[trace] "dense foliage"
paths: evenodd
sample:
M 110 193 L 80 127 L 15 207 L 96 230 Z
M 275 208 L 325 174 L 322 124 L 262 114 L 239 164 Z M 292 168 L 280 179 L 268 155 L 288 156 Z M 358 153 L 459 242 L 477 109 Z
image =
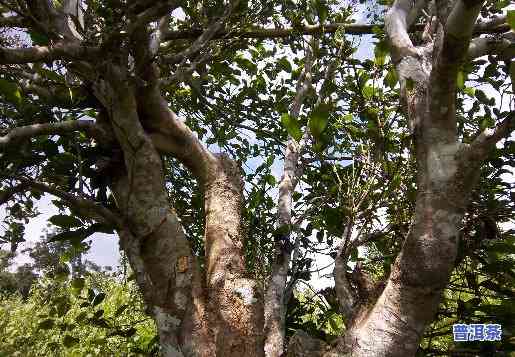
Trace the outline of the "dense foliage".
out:
M 88 271 L 86 275 L 70 279 L 67 272 L 54 275 L 48 273 L 32 281 L 30 293 L 24 291 L 14 292 L 4 285 L 8 271 L 3 270 L 0 280 L 2 287 L 0 291 L 0 356 L 91 356 L 106 355 L 147 356 L 155 354 L 157 350 L 155 325 L 152 319 L 146 315 L 141 297 L 133 280 L 119 272 L 115 273 Z M 24 281 L 17 279 L 18 288 L 24 289 Z M 20 273 L 16 272 L 12 276 L 16 279 Z
M 351 23 L 355 4 L 336 1 L 287 1 L 243 1 L 229 23 L 235 29 L 272 23 L 293 28 L 291 35 L 274 39 L 231 37 L 217 39 L 182 63 L 173 56 L 190 46 L 182 39 L 166 43 L 159 66 L 166 75 L 162 90 L 171 107 L 210 150 L 226 153 L 241 165 L 244 188 L 244 248 L 248 269 L 264 286 L 274 260 L 274 246 L 287 234 L 296 251 L 289 274 L 289 286 L 295 291 L 288 305 L 285 328 L 289 337 L 299 328 L 330 343 L 346 328 L 344 318 L 340 315 L 333 286 L 317 291 L 310 286 L 320 270 L 316 262 L 324 256 L 336 257 L 339 245 L 350 239 L 347 226 L 356 227 L 357 243 L 350 256 L 347 272 L 357 291 L 380 291 L 399 252 L 413 217 L 417 186 L 413 144 L 406 117 L 399 104 L 400 88 L 383 29 L 372 25 L 364 45 L 342 28 L 308 37 L 300 34 L 305 24 Z M 118 204 L 109 189 L 109 160 L 118 153 L 106 152 L 83 132 L 67 132 L 60 135 L 36 136 L 0 150 L 0 204 L 5 204 L 0 243 L 5 250 L 0 254 L 0 356 L 99 355 L 149 355 L 157 352 L 155 324 L 147 315 L 134 280 L 119 272 L 111 273 L 74 266 L 74 259 L 88 249 L 90 239 L 98 232 L 113 233 L 113 226 L 93 221 L 58 197 L 51 202 L 61 211 L 49 219 L 56 233 L 46 237 L 47 254 L 33 253 L 35 265 L 11 267 L 13 254 L 24 241 L 24 225 L 37 214 L 42 189 L 25 185 L 19 178 L 31 178 L 115 210 Z M 427 330 L 419 349 L 420 356 L 442 356 L 452 351 L 489 356 L 515 353 L 515 192 L 512 169 L 515 164 L 515 142 L 512 137 L 500 142 L 483 168 L 462 226 L 457 263 L 433 324 Z M 46 63 L 0 66 L 0 135 L 5 135 L 16 126 L 102 118 L 102 109 L 78 68 L 72 73 L 65 60 Z M 481 130 L 493 127 L 515 110 L 512 61 L 495 55 L 466 61 L 460 68 L 457 91 L 458 137 L 469 144 Z M 195 255 L 203 265 L 205 213 L 203 193 L 191 172 L 172 157 L 162 155 L 169 200 L 180 219 Z M 277 225 L 277 193 L 284 150 L 288 137 L 300 141 L 309 130 L 311 139 L 301 159 L 305 170 L 293 198 L 293 224 L 287 227 Z M 90 45 L 120 46 L 109 34 L 120 30 L 123 8 L 98 0 L 87 2 L 83 38 Z M 203 27 L 224 12 L 223 1 L 205 2 L 204 7 L 190 1 L 181 1 L 182 16 L 170 17 L 168 25 L 176 31 Z M 501 323 L 504 339 L 499 342 L 453 343 L 452 323 Z M 309 91 L 297 117 L 289 110 L 303 78 L 307 52 L 312 54 L 312 76 Z M 53 41 L 50 34 L 33 31 L 21 39 L 8 32 L 1 38 L 5 45 L 47 45 Z M 484 17 L 505 11 L 508 1 L 488 1 Z M 372 5 L 376 20 L 384 11 L 383 2 Z M 14 1 L 0 1 L 0 12 L 6 12 Z M 27 73 L 37 79 L 36 84 L 26 82 Z

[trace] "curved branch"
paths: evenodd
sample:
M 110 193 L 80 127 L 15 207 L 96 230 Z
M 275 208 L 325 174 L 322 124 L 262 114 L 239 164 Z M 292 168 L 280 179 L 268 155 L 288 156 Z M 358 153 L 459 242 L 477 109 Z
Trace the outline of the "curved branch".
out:
M 472 39 L 469 45 L 467 56 L 469 59 L 473 59 L 479 57 L 490 54 L 494 54 L 499 55 L 503 58 L 515 58 L 515 33 L 511 32 L 508 32 L 498 36 L 481 37 Z
M 91 120 L 71 120 L 67 121 L 54 123 L 36 124 L 19 127 L 13 129 L 4 136 L 0 136 L 0 150 L 1 150 L 12 144 L 16 143 L 17 141 L 41 135 L 46 135 L 65 134 L 74 131 L 81 130 L 89 134 L 92 138 L 103 140 L 107 135 Z
M 91 218 L 101 222 L 104 221 L 109 223 L 119 228 L 124 226 L 121 218 L 114 212 L 97 202 L 73 195 L 69 193 L 35 180 L 23 177 L 18 177 L 15 179 L 20 180 L 22 184 L 37 190 L 48 193 L 60 198 L 69 204 L 71 208 L 76 209 L 79 213 L 85 217 Z
M 408 34 L 408 30 L 410 26 L 410 21 L 414 21 L 422 7 L 420 4 L 414 3 L 410 0 L 396 0 L 385 16 L 385 29 L 392 47 L 392 58 L 394 62 L 398 62 L 404 57 L 409 55 L 418 57 L 419 55 L 418 51 L 414 46 Z
M 100 54 L 98 47 L 92 47 L 84 46 L 72 43 L 67 44 L 60 42 L 52 46 L 35 46 L 27 48 L 10 48 L 0 47 L 0 64 L 19 64 L 41 62 L 49 62 L 57 60 L 81 60 L 94 58 Z
M 150 57 L 152 51 L 151 46 L 152 39 L 148 33 L 142 32 L 135 35 L 136 42 L 135 55 L 137 74 L 146 81 L 147 85 L 138 89 L 138 94 L 135 98 L 137 105 L 137 111 L 143 127 L 148 133 L 155 148 L 162 153 L 171 154 L 184 164 L 202 182 L 207 182 L 210 167 L 214 167 L 217 160 L 201 142 L 184 122 L 179 120 L 175 113 L 169 108 L 168 104 L 161 94 L 159 81 L 160 73 L 158 66 L 154 63 Z
M 479 134 L 467 149 L 468 155 L 465 157 L 470 159 L 472 157 L 477 161 L 486 159 L 490 150 L 494 148 L 497 142 L 509 136 L 515 129 L 515 114 L 511 113 L 508 117 L 493 129 L 488 128 Z

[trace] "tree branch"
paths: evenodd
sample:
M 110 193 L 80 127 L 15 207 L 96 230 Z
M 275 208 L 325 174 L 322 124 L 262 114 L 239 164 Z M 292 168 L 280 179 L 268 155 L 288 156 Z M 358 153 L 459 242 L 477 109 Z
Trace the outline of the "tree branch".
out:
M 0 64 L 17 64 L 41 62 L 49 62 L 57 60 L 81 60 L 94 58 L 100 54 L 98 48 L 94 47 L 89 47 L 76 44 L 67 44 L 60 42 L 52 46 L 35 46 L 27 48 L 10 48 L 0 47 Z
M 179 6 L 177 1 L 173 0 L 163 2 L 159 2 L 155 5 L 146 9 L 138 14 L 132 22 L 129 27 L 129 33 L 134 30 L 138 28 L 143 27 L 149 23 L 167 15 Z
M 382 29 L 385 25 L 381 24 L 356 24 L 334 23 L 333 24 L 310 26 L 279 28 L 257 28 L 250 30 L 238 30 L 228 31 L 224 29 L 217 32 L 211 39 L 229 38 L 227 37 L 248 38 L 264 39 L 271 38 L 283 38 L 291 36 L 313 35 L 317 35 L 329 33 L 335 33 L 340 27 L 346 34 L 353 35 L 372 34 L 375 27 Z M 169 41 L 182 39 L 196 38 L 203 34 L 203 29 L 192 29 L 188 30 L 174 31 L 166 33 L 163 37 L 163 41 Z M 423 24 L 418 24 L 413 27 L 414 30 L 423 30 Z
M 171 154 L 184 164 L 201 182 L 206 182 L 208 178 L 209 169 L 217 160 L 194 134 L 187 125 L 178 119 L 176 115 L 168 106 L 168 104 L 161 94 L 158 79 L 160 75 L 158 66 L 154 63 L 139 63 L 146 56 L 142 54 L 136 57 L 136 67 L 141 69 L 140 76 L 149 83 L 147 86 L 139 88 L 137 99 L 137 108 L 143 127 L 148 131 L 154 145 L 161 153 Z M 147 37 L 140 37 L 140 42 L 147 43 L 151 40 Z M 139 46 L 142 48 L 149 46 Z
M 392 46 L 392 58 L 394 62 L 399 62 L 404 57 L 408 55 L 419 57 L 419 52 L 414 46 L 408 34 L 408 30 L 410 26 L 410 22 L 415 20 L 421 7 L 415 5 L 417 4 L 410 0 L 396 0 L 385 16 L 385 29 L 388 35 L 389 40 Z
M 468 148 L 468 152 L 466 157 L 470 159 L 472 157 L 479 160 L 485 160 L 489 152 L 495 147 L 496 143 L 504 138 L 507 138 L 515 129 L 515 114 L 512 113 L 493 129 L 488 128 L 486 129 L 478 135 Z
M 470 39 L 473 33 L 474 27 L 483 3 L 483 0 L 466 2 L 463 0 L 458 0 L 454 5 L 447 19 L 444 30 L 445 33 L 442 48 L 442 61 L 458 61 L 457 66 L 466 53 Z
M 501 15 L 499 16 L 495 16 L 491 18 L 486 20 L 482 20 L 480 19 L 476 24 L 474 28 L 474 32 L 477 33 L 485 33 L 489 31 L 495 30 L 499 31 L 500 27 L 505 28 L 507 24 L 507 16 L 505 15 Z
M 20 193 L 26 190 L 28 186 L 26 183 L 22 183 L 15 186 L 7 188 L 1 191 L 0 192 L 0 205 L 4 204 L 10 200 L 15 194 Z
M 107 135 L 91 120 L 71 120 L 67 121 L 54 123 L 36 124 L 19 127 L 12 129 L 8 134 L 0 137 L 0 150 L 5 149 L 6 147 L 15 143 L 19 140 L 21 140 L 41 135 L 48 135 L 65 134 L 74 131 L 81 130 L 87 133 L 96 139 L 103 140 Z
M 69 204 L 73 208 L 77 210 L 82 216 L 94 219 L 98 221 L 105 221 L 113 225 L 118 228 L 123 226 L 122 219 L 114 212 L 97 202 L 76 196 L 69 193 L 35 180 L 23 177 L 17 177 L 16 179 L 20 181 L 24 185 L 31 187 L 39 191 L 46 192 L 60 198 Z
M 478 58 L 485 55 L 492 54 L 499 55 L 503 58 L 515 58 L 515 32 L 508 32 L 497 36 L 481 37 L 472 39 L 469 45 L 467 56 L 470 59 Z
M 282 354 L 285 338 L 286 290 L 286 283 L 291 257 L 292 244 L 290 240 L 290 233 L 292 222 L 292 195 L 299 180 L 302 168 L 299 164 L 299 158 L 308 138 L 306 133 L 299 143 L 289 135 L 285 151 L 283 174 L 279 184 L 278 213 L 277 228 L 285 230 L 282 237 L 275 242 L 275 259 L 265 295 L 265 356 L 272 357 Z M 313 56 L 308 44 L 306 51 L 304 68 L 297 82 L 297 92 L 290 109 L 290 117 L 297 118 L 308 90 L 311 86 Z
M 27 26 L 26 22 L 23 17 L 19 16 L 13 16 L 3 17 L 4 16 L 0 17 L 0 27 L 25 27 Z
M 216 21 L 207 27 L 193 43 L 185 50 L 178 54 L 162 59 L 166 63 L 177 63 L 181 62 L 184 63 L 191 56 L 199 52 L 203 48 L 204 48 L 207 42 L 214 38 L 221 29 L 228 18 L 229 18 L 233 11 L 239 4 L 239 0 L 231 1 L 231 4 L 226 10 L 222 16 Z M 166 42 L 167 32 L 162 35 L 162 40 Z
M 338 299 L 340 310 L 347 320 L 351 319 L 354 312 L 354 307 L 357 301 L 355 291 L 351 286 L 347 278 L 347 268 L 348 254 L 346 253 L 347 249 L 347 245 L 351 237 L 352 231 L 352 223 L 348 222 L 345 226 L 342 236 L 343 240 L 339 247 L 337 255 L 335 259 L 335 266 L 333 272 L 335 283 L 335 291 Z

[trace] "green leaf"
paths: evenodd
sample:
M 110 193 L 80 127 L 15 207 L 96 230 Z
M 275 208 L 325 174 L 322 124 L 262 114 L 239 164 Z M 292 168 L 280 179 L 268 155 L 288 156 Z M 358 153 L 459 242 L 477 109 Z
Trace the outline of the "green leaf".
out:
M 274 176 L 269 174 L 267 176 L 266 174 L 265 180 L 270 186 L 274 187 L 276 184 L 276 180 Z
M 461 90 L 464 89 L 465 80 L 465 76 L 463 71 L 458 71 L 457 76 L 457 88 Z
M 13 82 L 4 79 L 0 79 L 0 94 L 4 96 L 6 100 L 16 105 L 22 104 L 21 103 L 21 93 L 19 88 L 18 85 Z
M 406 81 L 406 89 L 409 91 L 413 90 L 413 89 L 415 85 L 415 83 L 413 79 L 411 78 L 407 78 Z
M 301 131 L 299 122 L 294 118 L 292 117 L 287 113 L 283 113 L 281 116 L 281 120 L 282 124 L 285 128 L 290 136 L 296 140 L 297 141 L 299 141 L 302 137 L 302 131 Z
M 308 122 L 308 126 L 311 134 L 316 138 L 319 138 L 324 131 L 328 123 L 329 116 L 331 107 L 329 104 L 322 103 L 316 108 L 312 112 Z
M 362 92 L 362 93 L 365 98 L 366 99 L 370 99 L 373 97 L 374 93 L 375 92 L 374 87 L 367 85 L 363 87 Z
M 96 311 L 93 315 L 93 319 L 98 319 L 102 317 L 104 313 L 104 310 L 102 309 L 100 309 Z
M 115 312 L 114 315 L 116 317 L 120 316 L 128 307 L 128 305 L 126 304 L 122 304 L 124 305 L 119 306 Z
M 36 71 L 37 73 L 46 78 L 53 81 L 58 82 L 64 82 L 64 77 L 58 74 L 57 72 L 42 68 L 37 68 Z
M 52 319 L 47 319 L 45 320 L 44 320 L 38 324 L 38 329 L 47 330 L 53 328 L 54 324 L 54 320 Z
M 91 231 L 104 233 L 109 234 L 110 234 L 114 233 L 114 229 L 111 225 L 100 223 L 95 223 L 88 227 L 92 230 Z
M 376 65 L 381 66 L 385 64 L 387 55 L 388 55 L 389 51 L 387 43 L 384 39 L 381 41 L 377 42 L 375 47 L 374 50 L 374 54 L 375 56 L 374 61 Z
M 476 98 L 483 104 L 488 105 L 489 105 L 489 99 L 486 95 L 482 90 L 476 90 L 475 93 Z
M 466 94 L 471 97 L 474 97 L 475 95 L 475 88 L 469 87 L 465 87 L 463 90 L 465 94 Z
M 87 236 L 84 230 L 80 229 L 79 230 L 71 231 L 67 231 L 59 233 L 51 237 L 48 241 L 49 242 L 57 242 L 68 241 L 77 240 L 77 241 L 85 239 Z
M 82 226 L 83 224 L 80 220 L 75 217 L 66 215 L 55 215 L 51 217 L 50 216 L 49 220 L 51 223 L 57 226 L 65 228 L 78 227 Z
M 49 44 L 49 40 L 47 36 L 41 33 L 33 31 L 29 31 L 29 34 L 33 44 L 36 45 L 41 46 L 45 46 Z
M 347 114 L 342 117 L 343 122 L 348 123 L 352 122 L 353 118 L 353 115 L 351 114 Z
M 71 347 L 76 344 L 80 341 L 79 339 L 67 334 L 66 334 L 63 339 L 63 345 L 68 348 Z
M 272 234 L 274 238 L 274 239 L 279 240 L 288 235 L 291 229 L 292 228 L 288 225 L 286 224 L 276 228 Z
M 384 79 L 384 84 L 391 88 L 392 89 L 394 88 L 398 81 L 397 73 L 396 72 L 394 68 L 392 67 L 387 73 Z
M 83 278 L 76 278 L 72 280 L 71 283 L 72 288 L 76 289 L 77 290 L 81 290 L 84 288 L 85 284 L 85 279 Z
M 507 13 L 507 22 L 509 25 L 511 29 L 515 31 L 515 10 L 508 10 Z
M 95 296 L 96 296 L 94 290 L 90 288 L 89 290 L 88 288 L 88 299 L 90 303 L 94 300 Z
M 291 64 L 287 58 L 286 57 L 282 57 L 277 63 L 278 68 L 288 73 L 290 73 L 292 72 L 292 68 Z

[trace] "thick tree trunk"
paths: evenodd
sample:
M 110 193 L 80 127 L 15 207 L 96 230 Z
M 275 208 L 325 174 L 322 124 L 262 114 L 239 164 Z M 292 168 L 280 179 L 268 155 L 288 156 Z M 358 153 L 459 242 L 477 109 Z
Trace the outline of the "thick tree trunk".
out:
M 218 155 L 216 165 L 210 168 L 208 178 L 205 184 L 205 201 L 206 223 L 205 235 L 206 251 L 206 264 L 208 305 L 210 326 L 213 332 L 216 349 L 216 356 L 247 356 L 251 357 L 264 355 L 263 342 L 263 317 L 262 288 L 258 286 L 256 281 L 250 278 L 247 273 L 244 260 L 243 241 L 241 226 L 241 214 L 243 194 L 243 184 L 239 170 L 235 162 L 224 155 Z
M 407 32 L 429 0 L 395 0 L 385 19 L 385 29 L 391 44 L 391 56 L 399 77 L 401 101 L 408 118 L 417 160 L 417 198 L 412 224 L 382 293 L 366 280 L 353 279 L 354 287 L 347 278 L 348 250 L 354 222 L 350 216 L 345 228 L 345 243 L 340 247 L 335 264 L 335 288 L 346 323 L 346 333 L 334 348 L 299 331 L 290 341 L 290 348 L 284 352 L 286 307 L 295 278 L 287 282 L 290 265 L 294 267 L 297 252 L 288 235 L 293 225 L 292 196 L 303 172 L 301 158 L 309 130 L 299 144 L 290 136 L 285 153 L 283 177 L 279 186 L 277 228 L 286 228 L 283 238 L 277 241 L 271 275 L 263 302 L 263 288 L 247 272 L 244 257 L 242 229 L 243 184 L 237 164 L 226 156 L 212 154 L 188 127 L 169 108 L 161 92 L 169 92 L 169 84 L 195 70 L 211 52 L 206 43 L 214 38 L 226 40 L 231 37 L 286 37 L 298 32 L 299 28 L 240 31 L 236 22 L 224 26 L 240 1 L 231 1 L 224 13 L 204 30 L 170 31 L 170 19 L 179 2 L 154 3 L 148 0 L 123 10 L 125 24 L 112 33 L 100 32 L 99 43 L 83 40 L 84 12 L 78 0 L 65 0 L 55 7 L 52 1 L 27 1 L 25 6 L 21 2 L 4 14 L 1 25 L 21 25 L 49 36 L 50 45 L 27 48 L 0 48 L 0 62 L 4 64 L 25 64 L 61 60 L 67 75 L 75 73 L 83 79 L 81 87 L 92 89 L 102 108 L 96 121 L 70 120 L 23 126 L 0 138 L 0 148 L 37 135 L 59 134 L 82 130 L 114 155 L 111 168 L 105 172 L 117 208 L 107 207 L 92 199 L 23 177 L 16 178 L 21 184 L 0 195 L 0 204 L 28 186 L 57 195 L 84 216 L 115 226 L 150 314 L 156 322 L 161 354 L 166 357 L 204 357 L 355 356 L 414 356 L 426 327 L 432 320 L 456 260 L 460 226 L 481 162 L 498 141 L 515 130 L 512 114 L 493 130 L 484 130 L 470 145 L 461 142 L 456 133 L 456 76 L 464 58 L 496 53 L 509 62 L 513 51 L 513 33 L 504 33 L 498 38 L 477 38 L 471 43 L 470 36 L 479 29 L 506 32 L 505 20 L 494 19 L 476 24 L 483 0 L 436 1 L 429 9 L 428 23 L 420 39 L 422 45 L 414 46 Z M 161 154 L 170 154 L 188 168 L 205 192 L 205 258 L 194 255 L 176 212 L 170 207 Z M 304 98 L 311 89 L 312 54 L 307 46 L 304 66 L 290 114 L 293 119 L 298 117 Z M 323 103 L 333 86 L 328 86 L 340 62 L 336 59 L 328 68 L 315 106 Z M 181 52 L 170 56 L 171 47 L 162 41 L 199 35 L 197 39 Z M 326 33 L 342 29 L 341 24 L 301 28 L 305 34 Z M 41 82 L 30 89 L 40 98 L 53 96 L 60 86 L 53 89 L 42 88 Z M 162 78 L 159 68 L 174 71 L 167 64 L 180 64 L 169 78 Z M 71 90 L 66 106 L 77 105 Z M 363 32 L 364 26 L 346 26 L 347 30 Z M 33 66 L 26 66 L 32 70 L 21 76 L 36 77 Z M 97 61 L 98 54 L 105 54 L 105 60 Z M 515 72 L 512 65 L 510 74 L 513 82 Z
M 443 291 L 455 266 L 460 226 L 472 187 L 477 180 L 480 160 L 469 161 L 470 147 L 458 141 L 455 104 L 457 70 L 467 51 L 469 37 L 479 10 L 478 4 L 464 5 L 458 0 L 446 24 L 439 23 L 435 40 L 418 47 L 414 47 L 406 31 L 420 9 L 409 0 L 397 0 L 386 17 L 386 27 L 392 46 L 392 58 L 397 67 L 405 111 L 409 118 L 417 162 L 417 189 L 416 206 L 411 226 L 400 253 L 395 262 L 385 288 L 375 303 L 365 309 L 348 327 L 344 341 L 332 352 L 338 355 L 367 356 L 414 356 L 427 326 L 434 318 Z M 463 13 L 459 21 L 456 13 Z M 458 20 L 459 27 L 453 22 Z

